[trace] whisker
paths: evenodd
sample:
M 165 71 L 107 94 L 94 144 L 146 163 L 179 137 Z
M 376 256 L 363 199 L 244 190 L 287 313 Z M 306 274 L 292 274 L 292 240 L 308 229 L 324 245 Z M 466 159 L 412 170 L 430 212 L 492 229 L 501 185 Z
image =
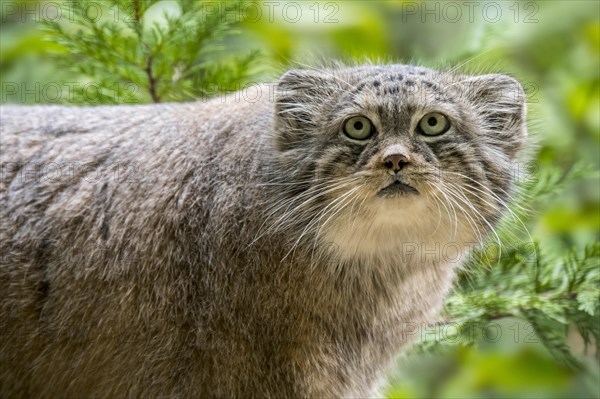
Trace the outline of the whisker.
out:
M 482 193 L 486 193 L 492 196 L 510 213 L 514 220 L 521 224 L 521 225 L 528 236 L 530 242 L 533 242 L 533 239 L 527 227 L 520 217 L 508 206 L 508 204 L 489 188 L 484 185 L 480 182 L 467 176 L 457 172 L 448 172 L 467 179 L 478 185 L 482 188 L 488 191 L 484 192 L 476 187 L 466 184 L 466 186 L 477 190 Z M 515 205 L 519 206 L 516 200 L 511 196 L 507 192 L 501 188 L 498 188 L 503 191 Z M 521 207 L 520 207 L 523 212 L 527 212 L 527 210 Z M 474 195 L 476 194 L 471 191 L 468 191 Z M 482 200 L 484 198 L 478 197 Z
M 448 190 L 449 194 L 454 195 L 458 199 L 462 201 L 467 207 L 473 211 L 479 216 L 480 220 L 484 222 L 489 228 L 492 233 L 494 234 L 497 239 L 499 247 L 499 250 L 501 250 L 501 242 L 500 238 L 493 227 L 489 222 L 476 208 L 464 195 L 460 186 L 454 186 L 454 188 L 459 190 Z
M 326 182 L 310 188 L 304 192 L 281 203 L 267 214 L 261 226 L 257 229 L 258 233 L 256 238 L 247 246 L 247 248 L 254 244 L 261 238 L 270 232 L 276 230 L 281 227 L 283 223 L 288 223 L 293 219 L 294 215 L 299 216 L 303 212 L 310 213 L 310 209 L 302 209 L 306 207 L 310 207 L 311 203 L 316 201 L 325 195 L 342 188 L 355 182 L 356 179 L 341 178 Z M 271 220 L 272 216 L 276 214 L 285 207 L 284 213 L 271 223 L 270 227 L 263 231 L 265 224 Z M 289 209 L 299 201 L 303 201 L 291 210 Z
M 361 187 L 356 187 L 343 195 L 337 198 L 329 204 L 315 217 L 312 220 L 304 229 L 292 247 L 288 252 L 282 259 L 283 260 L 293 252 L 306 234 L 314 225 L 319 223 L 322 218 L 326 215 L 329 208 L 333 206 L 333 209 L 335 209 L 335 205 L 342 201 L 351 194 L 355 191 Z
M 458 224 L 458 218 L 455 210 L 451 202 L 445 193 L 443 189 L 442 189 L 436 184 L 432 183 L 437 190 L 439 192 L 443 195 L 446 200 L 446 202 L 450 207 L 454 216 L 455 223 L 454 224 L 454 230 L 453 237 L 455 238 L 457 234 Z M 450 215 L 450 211 L 447 207 L 446 209 L 448 212 Z M 444 205 L 444 202 L 442 202 L 442 205 Z

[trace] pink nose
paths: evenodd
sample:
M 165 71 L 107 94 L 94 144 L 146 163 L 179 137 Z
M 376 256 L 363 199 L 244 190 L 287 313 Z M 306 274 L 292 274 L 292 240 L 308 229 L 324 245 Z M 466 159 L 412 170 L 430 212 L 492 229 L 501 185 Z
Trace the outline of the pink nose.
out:
M 387 156 L 382 160 L 386 168 L 397 172 L 404 168 L 409 162 L 408 157 L 402 154 L 392 154 Z

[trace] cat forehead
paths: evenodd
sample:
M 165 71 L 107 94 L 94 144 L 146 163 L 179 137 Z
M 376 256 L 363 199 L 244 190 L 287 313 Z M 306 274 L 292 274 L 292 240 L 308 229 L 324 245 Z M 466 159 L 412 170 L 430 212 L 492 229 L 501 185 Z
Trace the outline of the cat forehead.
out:
M 405 99 L 409 99 L 414 103 L 428 102 L 432 101 L 453 102 L 446 91 L 448 76 L 432 69 L 402 65 L 391 65 L 393 66 L 375 67 L 376 66 L 353 68 L 339 71 L 338 78 L 344 81 L 348 84 L 343 96 L 355 103 L 362 98 L 371 101 L 377 98 L 381 100 L 390 99 L 395 102 Z
M 356 96 L 363 94 L 382 96 L 390 95 L 393 96 L 400 94 L 422 93 L 437 94 L 441 95 L 446 93 L 444 86 L 448 76 L 432 69 L 407 65 L 390 65 L 388 66 L 371 66 L 350 68 L 339 70 L 333 73 L 341 80 L 347 83 L 347 88 L 346 93 Z
M 393 64 L 395 65 L 375 66 L 365 66 L 342 68 L 338 70 L 342 73 L 352 74 L 358 77 L 368 77 L 381 75 L 384 76 L 395 76 L 399 74 L 410 76 L 424 76 L 438 73 L 435 70 L 428 68 L 409 65 Z
M 381 84 L 388 82 L 396 82 L 404 85 L 409 86 L 417 82 L 425 81 L 440 82 L 445 75 L 429 68 L 401 65 L 391 65 L 389 66 L 370 66 L 342 69 L 338 71 L 341 78 L 351 83 L 358 84 L 370 84 L 376 87 Z

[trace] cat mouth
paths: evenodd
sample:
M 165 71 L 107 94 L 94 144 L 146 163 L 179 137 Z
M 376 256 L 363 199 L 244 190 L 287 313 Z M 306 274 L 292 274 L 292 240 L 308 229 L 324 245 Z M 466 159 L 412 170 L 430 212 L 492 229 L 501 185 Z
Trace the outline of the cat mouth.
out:
M 377 194 L 377 196 L 386 196 L 407 195 L 418 195 L 419 191 L 415 188 L 409 185 L 398 180 L 395 180 L 394 182 L 380 190 Z

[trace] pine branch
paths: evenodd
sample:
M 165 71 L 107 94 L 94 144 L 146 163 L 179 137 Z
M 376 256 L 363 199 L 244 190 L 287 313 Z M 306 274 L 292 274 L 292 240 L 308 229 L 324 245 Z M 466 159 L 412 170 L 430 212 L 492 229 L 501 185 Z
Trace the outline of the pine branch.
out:
M 157 80 L 153 73 L 153 61 L 154 57 L 149 53 L 148 45 L 143 40 L 142 28 L 143 29 L 141 21 L 142 15 L 140 0 L 133 0 L 134 20 L 134 24 L 136 33 L 146 59 L 146 64 L 144 70 L 148 80 L 148 89 L 154 103 L 159 103 L 160 99 L 157 93 Z
M 152 64 L 153 60 L 153 56 L 147 55 L 147 61 L 145 71 L 148 78 L 149 89 L 152 99 L 154 103 L 159 103 L 160 99 L 157 93 L 157 80 L 153 73 Z
M 103 4 L 103 14 L 111 18 L 90 19 L 85 13 L 90 0 L 79 0 L 68 4 L 74 17 L 72 21 L 42 21 L 46 39 L 60 45 L 59 50 L 53 53 L 55 61 L 62 67 L 79 75 L 82 80 L 91 79 L 101 92 L 92 102 L 81 88 L 69 102 L 83 103 L 160 102 L 164 100 L 175 101 L 186 101 L 228 90 L 235 81 L 246 82 L 256 75 L 253 68 L 259 58 L 255 51 L 246 57 L 231 57 L 229 62 L 216 62 L 223 54 L 222 38 L 236 33 L 231 20 L 223 15 L 232 7 L 238 7 L 244 1 L 222 2 L 221 6 L 210 8 L 216 12 L 206 13 L 203 2 L 176 0 L 167 3 L 154 0 L 112 0 L 105 3 L 94 3 L 95 8 Z M 217 90 L 207 91 L 206 86 L 213 83 Z M 133 86 L 144 90 L 125 90 Z M 162 16 L 158 12 L 156 7 L 163 7 Z

